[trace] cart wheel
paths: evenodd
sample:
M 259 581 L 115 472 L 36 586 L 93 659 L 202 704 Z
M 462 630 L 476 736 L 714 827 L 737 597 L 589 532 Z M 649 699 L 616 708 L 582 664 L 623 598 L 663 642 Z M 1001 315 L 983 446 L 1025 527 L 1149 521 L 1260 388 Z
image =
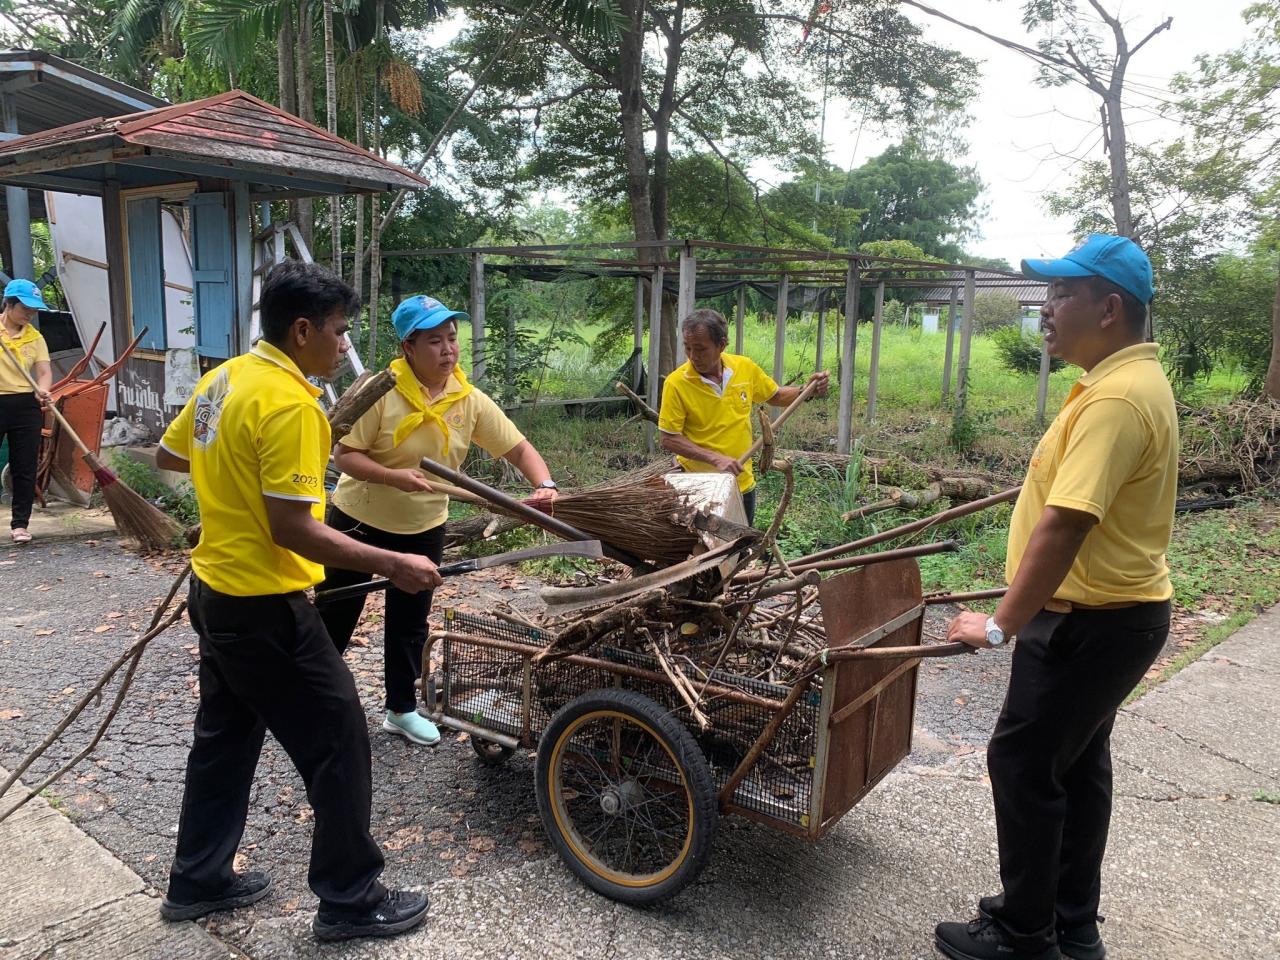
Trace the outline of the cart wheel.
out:
M 608 898 L 635 905 L 653 903 L 673 896 L 700 873 L 709 858 L 718 818 L 717 796 L 709 765 L 688 731 L 658 703 L 633 691 L 602 689 L 579 696 L 557 712 L 541 737 L 535 768 L 537 800 L 544 826 L 554 847 L 572 871 L 591 888 Z
M 496 766 L 503 764 L 514 754 L 514 749 L 508 746 L 471 735 L 470 740 L 471 744 L 479 759 L 487 765 Z

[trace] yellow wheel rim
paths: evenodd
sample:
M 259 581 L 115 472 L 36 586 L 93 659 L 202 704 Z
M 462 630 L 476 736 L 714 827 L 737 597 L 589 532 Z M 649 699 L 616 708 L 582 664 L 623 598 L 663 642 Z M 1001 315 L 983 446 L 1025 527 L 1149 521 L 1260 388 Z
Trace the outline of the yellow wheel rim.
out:
M 676 873 L 688 858 L 694 835 L 695 810 L 693 796 L 684 771 L 670 747 L 649 725 L 629 714 L 616 710 L 603 709 L 591 712 L 575 719 L 555 741 L 549 761 L 547 798 L 557 829 L 577 860 L 595 875 L 617 885 L 632 888 L 647 888 L 661 883 Z M 669 770 L 663 771 L 674 777 L 668 785 L 683 791 L 684 836 L 678 852 L 662 869 L 640 874 L 625 872 L 605 862 L 592 851 L 590 840 L 582 835 L 566 806 L 566 790 L 574 789 L 565 784 L 563 774 L 571 753 L 584 756 L 583 752 L 570 749 L 574 737 L 588 725 L 603 721 L 613 721 L 616 742 L 621 739 L 618 733 L 621 723 L 642 730 L 669 762 Z M 617 794 L 621 812 L 627 810 L 626 785 L 639 783 L 639 776 L 629 778 L 621 772 L 614 774 L 603 768 L 595 758 L 587 756 L 606 780 L 616 776 L 618 780 L 603 790 L 598 802 L 607 807 L 610 789 Z M 632 803 L 633 819 L 640 820 L 639 809 L 653 800 L 641 800 L 638 804 Z M 641 783 L 638 790 L 648 789 Z

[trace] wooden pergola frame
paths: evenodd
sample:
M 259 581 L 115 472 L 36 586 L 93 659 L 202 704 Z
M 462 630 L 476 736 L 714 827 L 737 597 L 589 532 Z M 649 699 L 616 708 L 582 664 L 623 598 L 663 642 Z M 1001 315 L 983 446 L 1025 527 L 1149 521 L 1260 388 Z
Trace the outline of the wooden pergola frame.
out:
M 499 257 L 557 268 L 564 272 L 615 279 L 636 278 L 633 339 L 636 349 L 643 346 L 646 289 L 663 288 L 668 272 L 677 274 L 677 325 L 693 310 L 698 280 L 739 282 L 734 320 L 736 351 L 742 352 L 746 283 L 778 282 L 773 376 L 780 381 L 784 368 L 788 291 L 792 281 L 843 290 L 845 304 L 857 304 L 863 284 L 876 285 L 867 408 L 868 421 L 875 418 L 885 288 L 929 289 L 950 286 L 953 317 L 963 289 L 963 311 L 954 385 L 955 417 L 966 415 L 974 297 L 984 287 L 1008 287 L 1011 281 L 1027 283 L 1021 275 L 978 266 L 840 252 L 784 248 L 686 239 L 661 241 L 623 241 L 592 244 L 550 244 L 418 249 L 381 252 L 382 259 L 466 256 L 470 261 L 470 301 L 473 377 L 479 383 L 485 379 L 485 259 Z M 845 321 L 840 353 L 850 361 L 841 364 L 837 451 L 846 454 L 851 450 L 857 323 Z M 648 296 L 649 370 L 657 370 L 661 346 L 661 297 Z M 953 393 L 954 323 L 948 323 L 941 398 L 945 402 Z M 826 306 L 819 300 L 816 366 L 822 367 Z M 1041 361 L 1038 415 L 1043 420 L 1049 367 L 1046 352 Z M 649 376 L 649 405 L 658 407 L 658 377 Z M 678 361 L 683 361 L 683 344 L 678 336 L 673 349 Z M 618 256 L 624 250 L 633 257 Z

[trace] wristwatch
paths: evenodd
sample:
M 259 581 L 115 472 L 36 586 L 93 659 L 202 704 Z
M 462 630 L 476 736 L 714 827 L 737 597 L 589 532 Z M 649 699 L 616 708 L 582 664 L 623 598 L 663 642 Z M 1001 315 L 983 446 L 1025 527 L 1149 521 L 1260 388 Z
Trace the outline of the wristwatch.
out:
M 1003 630 L 1000 628 L 993 617 L 989 616 L 986 621 L 985 628 L 985 634 L 988 644 L 993 647 L 997 647 L 1006 643 L 1006 637 Z
M 558 490 L 558 487 L 555 481 L 551 479 L 548 479 L 538 484 L 535 489 L 545 489 Z

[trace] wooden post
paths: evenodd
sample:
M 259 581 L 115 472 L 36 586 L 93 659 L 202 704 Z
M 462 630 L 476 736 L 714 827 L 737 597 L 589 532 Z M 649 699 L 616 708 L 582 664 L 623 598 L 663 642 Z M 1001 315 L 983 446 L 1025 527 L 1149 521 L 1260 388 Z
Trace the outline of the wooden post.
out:
M 122 356 L 130 341 L 130 326 L 128 320 L 128 266 L 125 260 L 127 246 L 119 180 L 110 179 L 105 182 L 102 203 L 105 246 L 108 264 L 107 277 L 110 331 L 115 357 Z
M 883 321 L 883 310 L 885 283 L 882 279 L 876 286 L 873 322 L 873 335 L 869 379 L 867 407 L 867 422 L 873 422 L 875 417 L 878 387 L 878 370 Z
M 858 301 L 860 290 L 860 277 L 856 261 L 850 261 L 846 274 L 844 320 L 844 331 L 839 369 L 840 385 L 838 421 L 837 452 L 846 456 L 850 453 L 852 442 L 852 411 L 854 396 Z
M 1037 398 L 1037 422 L 1042 429 L 1045 422 L 1047 400 L 1048 384 L 1051 364 L 1047 344 L 1042 342 Z
M 819 295 L 816 338 L 817 337 L 815 360 L 815 371 L 821 371 L 824 367 L 825 327 L 826 309 L 826 287 L 819 289 Z
M 504 366 L 505 384 L 509 391 L 515 382 L 515 360 L 517 325 L 516 312 L 513 301 L 508 301 L 508 308 L 506 312 L 505 335 L 505 359 Z M 521 399 L 518 394 L 513 391 L 510 395 L 517 401 Z
M 253 237 L 252 210 L 248 186 L 245 181 L 232 181 L 233 221 L 234 228 L 233 241 L 237 314 L 232 350 L 233 354 L 247 352 L 251 345 L 251 327 L 254 302 L 253 289 Z
M 643 345 L 645 313 L 644 308 L 644 281 L 642 277 L 636 277 L 633 322 L 633 350 L 641 350 Z
M 745 281 L 737 290 L 735 317 L 735 354 L 742 355 L 744 347 L 744 330 L 746 299 L 746 286 Z
M 10 243 L 10 268 L 13 272 L 12 279 L 36 280 L 34 273 L 33 241 L 30 224 L 29 195 L 26 187 L 5 186 L 8 234 Z M 16 137 L 19 133 L 16 101 L 13 92 L 0 93 L 0 108 L 3 130 L 6 134 Z
M 664 270 L 659 266 L 654 269 L 650 284 L 648 392 L 648 405 L 656 410 L 660 410 L 660 379 L 659 375 L 662 320 L 662 298 Z M 646 446 L 648 453 L 653 454 L 656 450 L 656 426 L 646 419 L 645 424 Z
M 963 419 L 966 414 L 971 343 L 975 293 L 975 275 L 973 270 L 966 271 L 964 301 L 957 379 L 957 389 L 955 419 Z
M 789 292 L 789 274 L 783 273 L 780 279 L 777 294 L 777 301 L 775 323 L 775 341 L 772 376 L 779 385 L 783 385 L 785 373 L 785 330 Z
M 472 256 L 470 282 L 470 309 L 472 333 L 472 369 L 471 380 L 479 386 L 484 384 L 486 376 L 484 333 L 485 303 L 484 254 L 474 252 Z
M 944 368 L 942 386 L 942 401 L 944 405 L 950 400 L 951 394 L 952 367 L 955 329 L 954 324 L 957 310 L 958 298 L 958 290 L 954 285 L 951 289 L 950 304 L 948 309 L 946 339 Z
M 681 365 L 686 359 L 684 350 L 682 324 L 694 308 L 696 288 L 696 260 L 691 249 L 686 245 L 680 252 L 677 321 L 675 352 L 676 365 Z

